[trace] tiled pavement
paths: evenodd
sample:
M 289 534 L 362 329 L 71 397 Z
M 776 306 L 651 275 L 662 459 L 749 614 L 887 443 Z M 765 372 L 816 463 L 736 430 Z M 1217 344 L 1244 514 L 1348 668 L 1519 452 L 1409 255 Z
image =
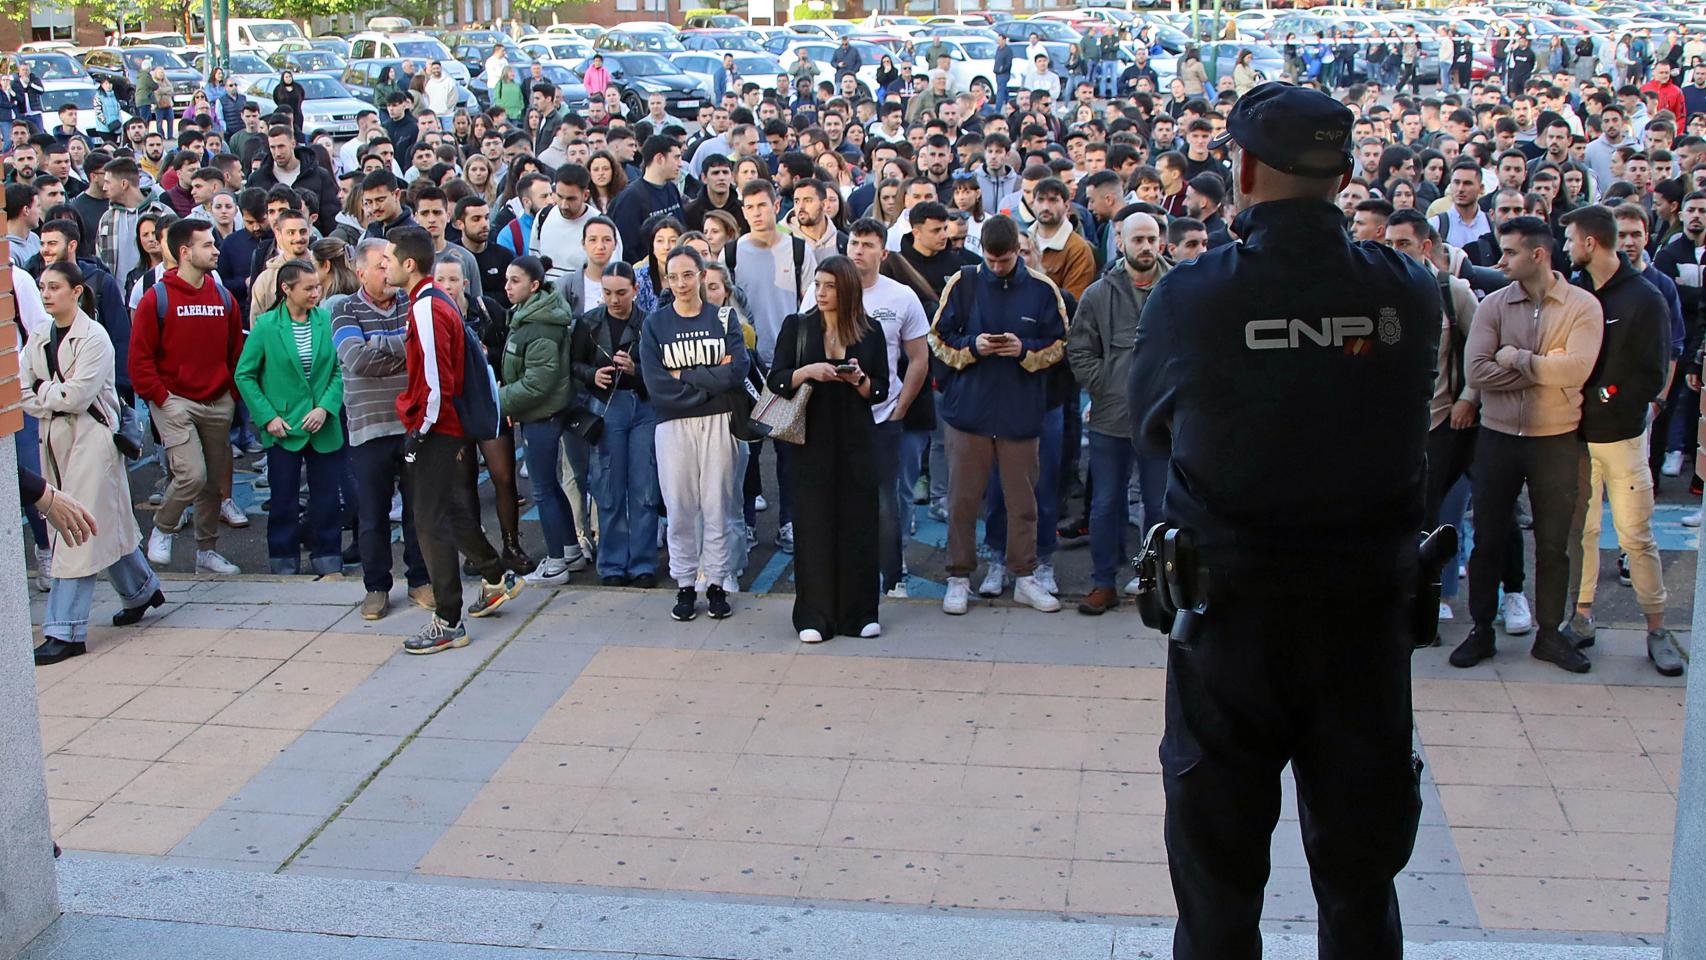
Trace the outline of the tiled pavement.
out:
M 1161 726 L 1163 644 L 1129 613 L 1093 619 L 991 606 L 951 619 L 923 603 L 885 605 L 885 637 L 801 649 L 788 625 L 786 598 L 740 597 L 734 620 L 673 624 L 663 592 L 530 590 L 492 619 L 472 622 L 473 646 L 428 658 L 404 657 L 397 642 L 426 616 L 411 607 L 373 624 L 358 619 L 350 581 L 170 581 L 170 605 L 141 630 L 97 630 L 92 655 L 39 673 L 55 833 L 68 849 L 176 865 L 368 880 L 629 892 L 758 903 L 865 901 L 890 911 L 959 907 L 999 915 L 1169 916 L 1156 745 Z M 1638 630 L 1602 629 L 1594 673 L 1576 678 L 1529 660 L 1521 646 L 1468 674 L 1444 666 L 1444 649 L 1417 654 L 1417 735 L 1429 766 L 1423 829 L 1401 889 L 1411 939 L 1502 937 L 1532 929 L 1564 942 L 1643 943 L 1663 928 L 1684 691 L 1647 667 Z M 1272 930 L 1308 928 L 1313 908 L 1289 790 L 1266 912 Z

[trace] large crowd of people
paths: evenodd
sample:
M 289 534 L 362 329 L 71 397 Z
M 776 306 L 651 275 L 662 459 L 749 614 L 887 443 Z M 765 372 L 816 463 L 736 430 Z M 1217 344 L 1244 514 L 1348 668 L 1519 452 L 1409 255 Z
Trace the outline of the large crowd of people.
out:
M 1232 71 L 1210 83 L 1193 47 L 1165 86 L 1142 48 L 1122 75 L 1034 73 L 1006 39 L 999 40 L 997 89 L 958 89 L 943 69 L 865 95 L 847 63 L 796 66 L 784 77 L 724 77 L 721 99 L 680 118 L 657 96 L 637 116 L 599 95 L 579 114 L 548 79 L 523 77 L 519 96 L 476 113 L 438 110 L 416 83 L 381 90 L 349 142 L 303 127 L 300 106 L 264 113 L 232 86 L 166 129 L 134 118 L 98 142 L 18 113 L 5 159 L 7 228 L 24 332 L 25 462 L 95 513 L 99 532 L 74 548 L 36 522 L 38 572 L 52 586 L 41 663 L 81 653 L 96 572 L 107 571 L 132 623 L 161 601 L 152 567 L 237 573 L 218 547 L 222 528 L 251 522 L 232 500 L 233 457 L 265 453 L 269 573 L 327 573 L 360 562 L 363 617 L 386 616 L 393 584 L 392 529 L 400 524 L 408 598 L 434 614 L 406 649 L 428 654 L 468 643 L 464 618 L 489 615 L 530 583 L 656 586 L 664 548 L 677 620 L 730 617 L 760 510 L 779 511 L 778 547 L 795 555 L 795 627 L 804 643 L 880 632 L 879 601 L 908 595 L 903 545 L 921 513 L 947 523 L 947 614 L 965 613 L 973 593 L 1058 612 L 1064 592 L 1089 616 L 1121 605 L 1132 531 L 1158 521 L 1170 474 L 1166 452 L 1134 443 L 1126 384 L 1145 301 L 1173 270 L 1238 239 L 1239 189 L 1215 140 L 1254 74 Z M 1692 484 L 1706 283 L 1706 58 L 1681 41 L 1641 58 L 1537 63 L 1520 37 L 1480 82 L 1446 69 L 1425 94 L 1399 41 L 1397 77 L 1347 81 L 1316 46 L 1287 42 L 1285 81 L 1319 86 L 1354 109 L 1354 168 L 1337 200 L 1345 231 L 1413 256 L 1437 275 L 1445 305 L 1429 447 L 1429 521 L 1475 523 L 1466 581 L 1473 628 L 1450 662 L 1467 668 L 1494 654 L 1496 633 L 1536 635 L 1533 653 L 1571 671 L 1589 668 L 1603 496 L 1661 673 L 1680 672 L 1652 524 L 1657 483 Z M 165 470 L 148 525 L 136 525 L 123 459 L 153 448 Z M 1094 560 L 1090 582 L 1059 584 L 1053 559 L 1061 544 L 1085 541 Z M 523 474 L 543 540 L 525 544 L 517 525 Z M 499 531 L 483 530 L 477 489 L 482 468 L 494 487 Z M 1534 534 L 1532 605 L 1521 531 Z M 1448 576 L 1440 615 L 1452 616 L 1459 578 Z M 777 464 L 774 487 L 758 468 L 765 445 Z M 463 574 L 480 577 L 475 600 L 463 609 Z

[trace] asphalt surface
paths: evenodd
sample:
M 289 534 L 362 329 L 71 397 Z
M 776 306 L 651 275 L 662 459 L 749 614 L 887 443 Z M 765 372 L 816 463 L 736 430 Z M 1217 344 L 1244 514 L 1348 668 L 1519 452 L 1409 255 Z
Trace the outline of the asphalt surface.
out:
M 1700 497 L 1688 497 L 1686 478 L 1661 478 L 1655 522 L 1670 598 L 1667 625 L 1686 629 L 1691 623 L 1695 577 L 1697 531 L 1681 527 L 1681 516 L 1699 507 Z M 247 573 L 268 574 L 265 503 L 273 491 L 254 486 L 264 467 L 264 456 L 238 457 L 232 496 L 251 518 L 247 529 L 223 528 L 218 549 Z M 776 483 L 772 445 L 764 445 L 761 457 L 764 490 L 772 501 L 768 509 L 758 514 L 758 538 L 739 579 L 745 591 L 787 593 L 793 590 L 792 556 L 777 549 Z M 941 597 L 945 584 L 946 528 L 919 505 L 915 510 L 916 525 L 905 546 L 909 592 L 914 597 Z M 1617 583 L 1615 536 L 1608 514 L 1603 525 L 1601 558 L 1602 582 L 1595 614 L 1606 626 L 1634 626 L 1642 621 L 1632 589 Z M 1054 560 L 1064 599 L 1074 600 L 1088 590 L 1091 563 L 1087 541 L 1062 545 Z M 152 507 L 147 497 L 161 473 L 152 456 L 132 465 L 130 486 L 144 533 L 152 528 Z M 529 479 L 517 479 L 523 502 L 521 528 L 523 545 L 537 552 L 542 542 Z M 501 537 L 493 506 L 493 488 L 482 472 L 481 494 L 484 526 L 495 546 Z M 177 547 L 170 570 L 189 573 L 194 556 L 186 535 Z M 1532 537 L 1526 537 L 1528 594 L 1533 595 Z M 577 584 L 597 584 L 597 576 L 590 569 L 573 577 Z M 1459 617 L 1466 615 L 1466 582 L 1455 603 Z M 1128 532 L 1128 546 L 1135 552 L 1140 531 L 1134 526 Z M 1081 499 L 1072 499 L 1073 514 L 1082 511 Z M 352 586 L 352 603 L 359 600 L 358 588 Z M 1132 574 L 1128 566 L 1121 574 L 1121 583 Z M 400 571 L 400 540 L 395 546 Z M 346 571 L 358 576 L 358 567 Z

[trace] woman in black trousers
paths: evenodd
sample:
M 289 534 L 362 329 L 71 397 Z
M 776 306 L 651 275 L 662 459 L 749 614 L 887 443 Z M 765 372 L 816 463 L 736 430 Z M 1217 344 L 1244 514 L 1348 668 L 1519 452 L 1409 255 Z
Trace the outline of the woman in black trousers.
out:
M 885 399 L 890 382 L 884 333 L 863 311 L 861 280 L 851 260 L 838 254 L 817 265 L 815 309 L 784 319 L 767 383 L 772 391 L 789 397 L 809 382 L 814 388 L 806 407 L 806 441 L 789 461 L 795 491 L 810 491 L 799 498 L 794 515 L 796 592 L 793 621 L 802 642 L 817 643 L 839 634 L 872 637 L 880 635 L 877 524 L 878 477 L 875 470 L 872 407 Z

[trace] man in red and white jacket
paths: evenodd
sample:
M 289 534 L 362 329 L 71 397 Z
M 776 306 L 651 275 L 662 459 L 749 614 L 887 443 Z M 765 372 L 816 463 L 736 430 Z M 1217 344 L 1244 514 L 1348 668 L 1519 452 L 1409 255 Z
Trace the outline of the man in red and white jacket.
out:
M 240 569 L 216 551 L 223 496 L 220 488 L 231 469 L 230 429 L 235 407 L 234 369 L 244 341 L 240 312 L 234 299 L 213 276 L 219 257 L 210 221 L 184 218 L 166 230 L 166 242 L 178 265 L 144 293 L 133 317 L 128 365 L 135 392 L 147 401 L 171 477 L 158 508 L 146 555 L 155 566 L 170 563 L 174 538 L 185 510 L 193 501 L 197 572 L 235 575 Z
M 463 620 L 459 553 L 467 556 L 483 575 L 479 598 L 467 609 L 470 617 L 486 616 L 520 592 L 526 581 L 507 569 L 481 528 L 474 482 L 475 448 L 463 429 L 454 404 L 463 388 L 465 362 L 463 320 L 458 309 L 430 280 L 434 259 L 432 235 L 418 225 L 397 228 L 387 233 L 386 267 L 390 284 L 409 292 L 410 304 L 405 349 L 407 384 L 395 403 L 407 433 L 404 446 L 406 469 L 410 471 L 416 535 L 434 592 L 435 615 L 419 633 L 404 642 L 406 653 L 431 654 L 469 643 Z

